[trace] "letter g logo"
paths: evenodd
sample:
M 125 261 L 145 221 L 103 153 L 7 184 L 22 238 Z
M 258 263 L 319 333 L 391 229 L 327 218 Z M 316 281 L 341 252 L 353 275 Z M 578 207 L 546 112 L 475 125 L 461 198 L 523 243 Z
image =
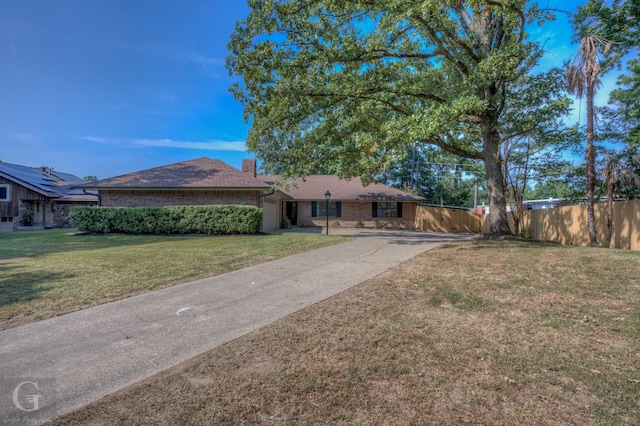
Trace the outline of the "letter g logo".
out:
M 28 394 L 23 396 L 27 402 L 31 404 L 31 408 L 25 408 L 22 404 L 20 400 L 20 391 L 23 386 L 30 385 L 35 388 L 35 391 L 39 391 L 38 384 L 37 382 L 32 382 L 26 381 L 18 384 L 15 388 L 12 395 L 13 402 L 16 408 L 26 412 L 30 412 L 35 411 L 39 409 L 39 401 L 42 396 L 41 394 Z

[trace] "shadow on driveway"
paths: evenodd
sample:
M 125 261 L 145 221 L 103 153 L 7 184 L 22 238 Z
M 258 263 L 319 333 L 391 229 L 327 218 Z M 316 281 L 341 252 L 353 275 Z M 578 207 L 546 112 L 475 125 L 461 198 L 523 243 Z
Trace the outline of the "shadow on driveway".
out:
M 351 236 L 359 238 L 381 238 L 389 241 L 390 244 L 399 244 L 406 245 L 432 243 L 451 243 L 466 240 L 473 238 L 476 234 L 470 233 L 429 233 L 421 231 L 412 230 L 408 230 L 357 228 L 329 228 L 329 235 L 342 235 Z M 314 227 L 295 227 L 288 230 L 281 230 L 278 232 L 287 233 L 320 233 L 324 232 L 324 228 Z

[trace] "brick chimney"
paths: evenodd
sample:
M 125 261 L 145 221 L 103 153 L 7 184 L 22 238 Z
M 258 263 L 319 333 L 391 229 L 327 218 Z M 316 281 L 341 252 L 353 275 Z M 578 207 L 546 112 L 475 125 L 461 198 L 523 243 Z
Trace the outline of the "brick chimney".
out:
M 253 177 L 256 177 L 257 173 L 257 170 L 256 159 L 243 159 L 242 162 L 242 172 L 252 174 Z

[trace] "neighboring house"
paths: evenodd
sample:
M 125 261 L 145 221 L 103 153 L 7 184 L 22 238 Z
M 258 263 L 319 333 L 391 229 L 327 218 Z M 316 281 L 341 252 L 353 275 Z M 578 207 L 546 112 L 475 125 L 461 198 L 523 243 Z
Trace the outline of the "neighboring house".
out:
M 67 227 L 71 225 L 68 216 L 71 207 L 78 205 L 98 205 L 98 195 L 87 193 L 73 186 L 83 182 L 82 178 L 66 173 L 59 172 L 45 168 L 35 168 L 8 163 L 0 162 L 0 231 L 10 231 L 20 226 L 27 211 L 31 218 L 31 222 L 34 226 L 43 228 L 56 227 Z
M 252 159 L 243 160 L 241 171 L 221 161 L 204 157 L 198 159 L 177 163 L 83 184 L 80 188 L 97 190 L 100 196 L 101 205 L 116 207 L 134 207 L 182 205 L 229 204 L 254 205 L 263 208 L 262 230 L 267 231 L 279 228 L 283 217 L 287 216 L 295 226 L 324 226 L 326 219 L 326 203 L 324 194 L 329 190 L 332 194 L 329 206 L 329 218 L 333 224 L 337 220 L 344 226 L 355 226 L 359 220 L 366 226 L 374 227 L 380 221 L 394 227 L 415 228 L 416 205 L 425 199 L 384 185 L 372 184 L 364 187 L 359 178 L 344 181 L 334 176 L 310 176 L 303 180 L 298 180 L 296 185 L 273 187 L 279 177 L 256 175 L 256 161 Z
M 561 207 L 566 200 L 563 198 L 554 198 L 552 197 L 548 199 L 532 200 L 527 200 L 523 201 L 522 206 L 524 211 L 529 210 L 534 210 L 549 209 L 554 208 Z M 489 214 L 489 206 L 485 206 L 484 203 L 482 206 L 478 206 L 476 210 L 478 214 Z M 511 212 L 516 207 L 513 205 L 507 205 L 506 208 L 507 212 Z M 605 198 L 600 201 L 604 202 Z
M 560 198 L 554 198 L 552 197 L 548 199 L 536 200 L 532 200 L 524 201 L 523 204 L 527 210 L 538 210 L 543 209 L 556 208 L 561 206 L 564 199 Z

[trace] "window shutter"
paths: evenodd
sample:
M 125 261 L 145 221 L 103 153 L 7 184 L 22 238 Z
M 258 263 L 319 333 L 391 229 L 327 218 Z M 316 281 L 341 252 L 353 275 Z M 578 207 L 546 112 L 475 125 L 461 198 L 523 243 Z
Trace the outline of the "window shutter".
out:
M 373 218 L 377 217 L 377 202 L 372 202 L 372 216 Z
M 336 202 L 336 217 L 341 217 L 341 202 Z
M 313 217 L 317 217 L 317 202 L 313 201 L 312 200 L 311 207 L 311 211 L 312 209 L 311 216 Z
M 398 218 L 402 218 L 402 213 L 403 215 L 402 208 L 403 202 L 397 202 L 397 216 Z

